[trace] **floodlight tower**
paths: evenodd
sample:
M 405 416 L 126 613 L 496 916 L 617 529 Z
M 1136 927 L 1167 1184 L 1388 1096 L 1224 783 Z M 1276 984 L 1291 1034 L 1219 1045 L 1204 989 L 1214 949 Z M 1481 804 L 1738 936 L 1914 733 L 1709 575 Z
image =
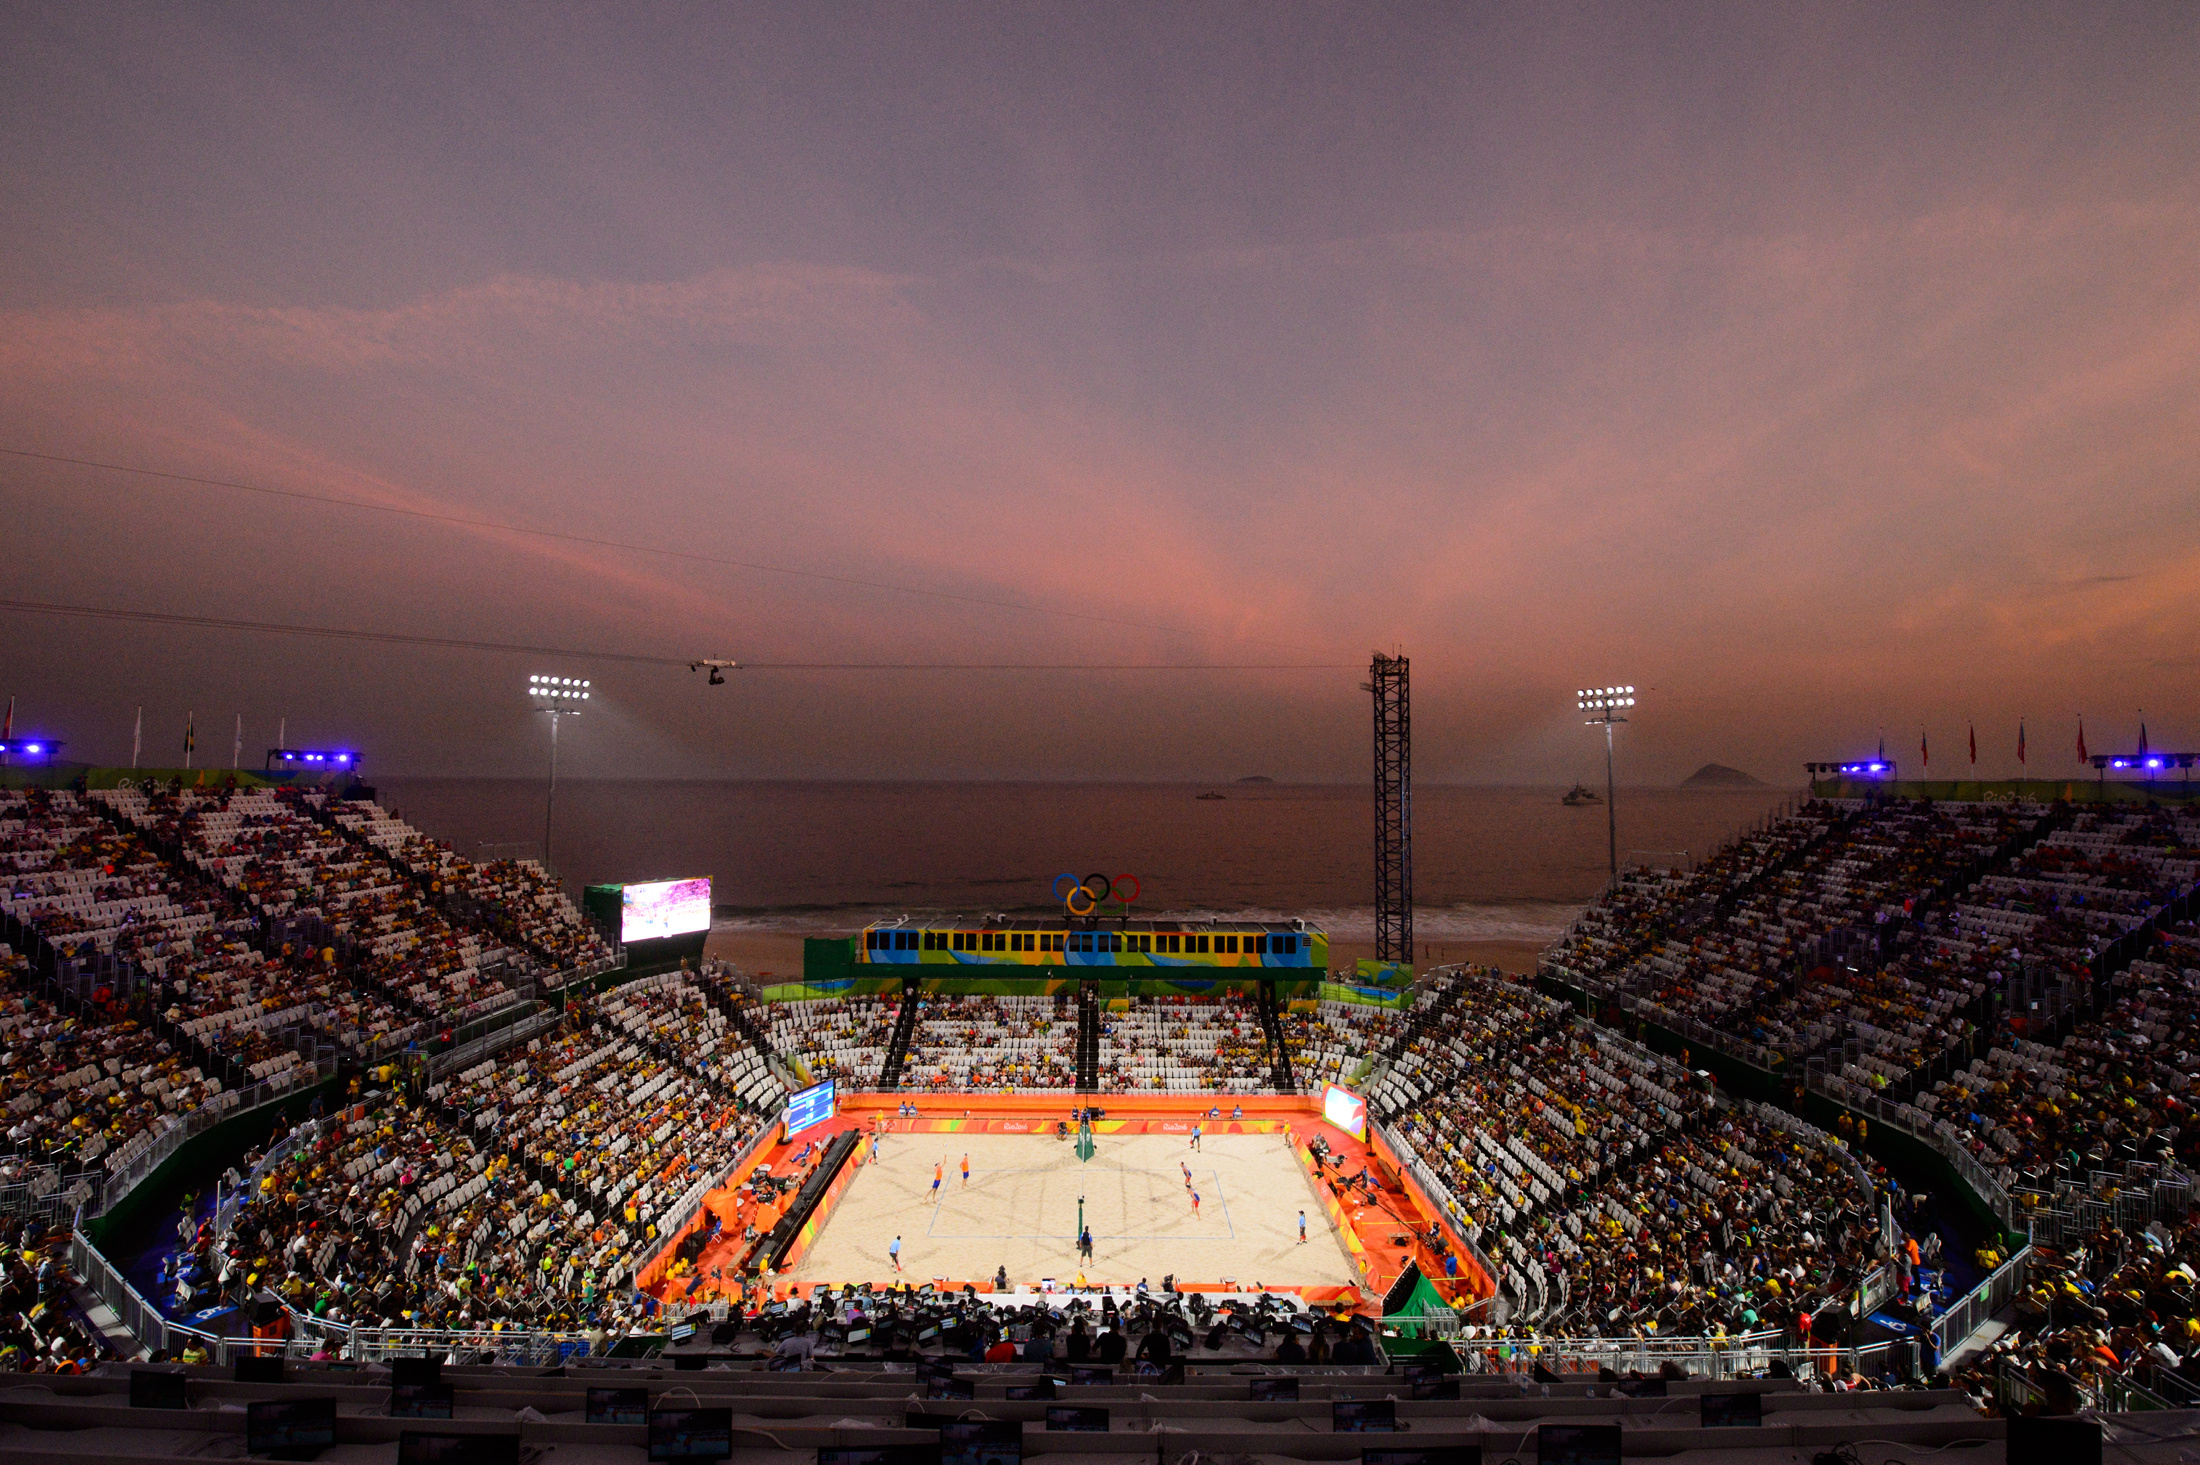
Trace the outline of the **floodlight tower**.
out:
M 581 714 L 581 704 L 590 698 L 590 682 L 583 679 L 545 675 L 531 675 L 528 679 L 528 692 L 536 712 L 548 715 L 551 729 L 549 776 L 546 800 L 543 862 L 546 871 L 554 871 L 551 844 L 557 761 L 559 723 L 563 716 Z
M 1635 706 L 1634 687 L 1630 685 L 1577 690 L 1577 703 L 1579 710 L 1599 713 L 1584 725 L 1603 727 L 1607 746 L 1607 797 L 1609 860 L 1611 876 L 1616 879 L 1617 870 L 1616 847 L 1616 789 L 1614 777 L 1613 727 L 1628 720 L 1618 714 L 1619 709 Z
M 1410 776 L 1410 706 L 1409 659 L 1376 653 L 1372 657 L 1370 680 L 1361 685 L 1373 698 L 1376 897 L 1376 960 L 1383 962 L 1411 963 L 1413 959 L 1413 887 Z

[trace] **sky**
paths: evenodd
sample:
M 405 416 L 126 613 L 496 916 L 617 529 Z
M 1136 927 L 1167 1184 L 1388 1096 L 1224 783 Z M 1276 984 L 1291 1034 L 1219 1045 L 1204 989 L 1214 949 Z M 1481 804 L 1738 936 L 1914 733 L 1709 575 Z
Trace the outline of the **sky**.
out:
M 2200 9 L 2184 6 L 146 6 L 0 5 L 0 503 L 11 600 L 521 644 L 562 654 L 488 653 L 0 612 L 18 729 L 68 739 L 71 758 L 125 762 L 140 707 L 149 763 L 176 763 L 188 713 L 205 763 L 275 744 L 357 747 L 389 774 L 533 774 L 545 753 L 527 674 L 589 676 L 589 713 L 560 734 L 567 776 L 1356 780 L 1368 776 L 1370 651 L 1411 657 L 1417 779 L 1557 783 L 1602 777 L 1602 738 L 1574 710 L 1580 686 L 1636 684 L 1620 781 L 1673 782 L 1708 760 L 1794 784 L 1803 761 L 1932 743 L 1932 770 L 2012 774 L 2021 718 L 2034 773 L 2068 774 L 2080 714 L 2092 748 L 2200 746 Z M 593 659 L 596 652 L 741 660 L 1293 668 L 1083 672 L 741 671 L 715 689 L 681 667 Z M 55 456 L 356 501 L 402 514 L 55 462 Z

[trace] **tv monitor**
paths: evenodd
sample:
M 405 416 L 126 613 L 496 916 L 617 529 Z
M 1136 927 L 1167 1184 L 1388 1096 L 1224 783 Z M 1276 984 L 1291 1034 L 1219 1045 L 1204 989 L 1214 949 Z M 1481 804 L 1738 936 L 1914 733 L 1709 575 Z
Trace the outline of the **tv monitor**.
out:
M 262 1383 L 281 1383 L 285 1381 L 285 1364 L 282 1355 L 240 1354 L 235 1361 L 233 1374 L 235 1382 Z
M 950 1377 L 935 1377 L 925 1379 L 925 1397 L 929 1399 L 967 1400 L 974 1399 L 974 1385 L 972 1381 Z
M 160 1370 L 132 1369 L 129 1379 L 129 1402 L 132 1409 L 188 1409 L 187 1390 L 187 1376 L 182 1373 Z
M 702 1371 L 709 1361 L 707 1354 L 682 1354 L 673 1356 L 674 1371 Z
M 1763 1421 L 1762 1394 L 1755 1392 L 1735 1392 L 1731 1393 L 1706 1393 L 1699 1396 L 1701 1428 L 1760 1427 Z
M 584 1419 L 586 1423 L 633 1425 L 646 1423 L 648 1414 L 648 1392 L 646 1388 L 617 1387 L 591 1387 L 586 1390 Z
M 1128 1371 L 1130 1377 L 1144 1381 L 1166 1384 L 1182 1384 L 1184 1380 L 1184 1365 L 1178 1361 L 1165 1365 L 1149 1360 L 1140 1360 L 1131 1364 Z
M 1054 1380 L 1050 1377 L 1030 1381 L 1009 1383 L 1006 1387 L 1006 1400 L 1019 1402 L 1052 1401 L 1057 1397 Z
M 331 1397 L 250 1402 L 246 1410 L 246 1453 L 286 1460 L 308 1460 L 335 1443 L 336 1403 Z
M 1338 1400 L 1332 1402 L 1332 1432 L 1393 1432 L 1396 1426 L 1394 1401 L 1389 1399 L 1375 1400 Z
M 703 1461 L 728 1459 L 732 1452 L 731 1407 L 712 1408 L 651 1409 L 647 1422 L 648 1460 L 653 1461 Z
M 920 1360 L 915 1368 L 919 1378 L 928 1378 L 939 1377 L 954 1378 L 956 1366 L 952 1360 L 933 1358 Z
M 517 1434 L 449 1434 L 406 1430 L 400 1434 L 397 1465 L 518 1465 L 520 1440 Z
M 1328 1123 L 1361 1141 L 1365 1141 L 1367 1128 L 1365 1099 L 1350 1090 L 1334 1084 L 1325 1086 L 1323 1101 L 1323 1116 Z
M 1249 1381 L 1249 1398 L 1256 1402 L 1297 1402 L 1300 1398 L 1300 1381 L 1295 1375 L 1286 1377 L 1254 1378 Z
M 1614 1425 L 1545 1425 L 1539 1426 L 1537 1436 L 1537 1465 L 1621 1465 L 1622 1453 L 1621 1427 Z
M 1411 1398 L 1418 1401 L 1455 1401 L 1461 1398 L 1459 1380 L 1455 1377 L 1436 1375 L 1425 1375 L 1411 1380 L 1409 1385 Z
M 709 931 L 711 925 L 712 909 L 711 879 L 707 877 L 627 884 L 621 890 L 621 942 L 626 944 Z
M 941 1465 L 1022 1465 L 1022 1425 L 1015 1421 L 955 1420 L 940 1428 Z
M 453 1387 L 448 1384 L 438 1382 L 423 1384 L 393 1384 L 389 1410 L 390 1418 L 449 1419 L 453 1417 Z
M 1074 1385 L 1096 1385 L 1101 1386 L 1112 1385 L 1114 1378 L 1114 1371 L 1112 1367 L 1073 1365 L 1069 1371 L 1069 1382 Z
M 831 1121 L 836 1115 L 836 1081 L 828 1079 L 798 1091 L 788 1099 L 783 1118 L 785 1138 L 790 1138 L 817 1125 Z
M 1480 1444 L 1411 1449 L 1398 1449 L 1386 1447 L 1362 1447 L 1361 1465 L 1482 1465 L 1483 1456 Z
M 1614 1386 L 1618 1393 L 1631 1398 L 1668 1397 L 1667 1381 L 1661 1378 L 1624 1380 L 1620 1381 Z
M 393 1385 L 433 1384 L 440 1381 L 441 1358 L 429 1355 L 394 1355 L 387 1359 Z
M 2009 1430 L 2006 1449 L 2009 1465 L 2101 1465 L 2103 1457 L 2101 1424 L 2098 1420 L 2050 1417 L 2027 1417 Z
M 941 1465 L 941 1445 L 934 1444 L 860 1447 L 821 1447 L 817 1452 L 817 1465 Z
M 1049 1432 L 1094 1432 L 1105 1433 L 1109 1431 L 1109 1410 L 1104 1407 L 1052 1405 L 1045 1410 L 1046 1428 Z

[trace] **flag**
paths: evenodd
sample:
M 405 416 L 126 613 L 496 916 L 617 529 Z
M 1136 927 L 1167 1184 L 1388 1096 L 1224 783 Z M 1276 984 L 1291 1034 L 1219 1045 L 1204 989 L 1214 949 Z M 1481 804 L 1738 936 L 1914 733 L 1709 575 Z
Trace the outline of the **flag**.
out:
M 1920 749 L 1921 753 L 1921 765 L 1929 769 L 1929 745 L 1925 731 L 1921 729 Z
M 1884 763 L 1886 759 L 1884 740 L 1883 735 L 1879 738 L 1877 756 L 1877 761 Z
M 190 767 L 190 760 L 195 748 L 195 713 L 187 711 L 187 726 L 185 743 L 186 767 Z
M 1975 767 L 1977 760 L 1977 745 L 1974 723 L 1969 730 L 1969 763 Z
M 2137 752 L 2141 757 L 2149 752 L 2147 733 L 2143 720 L 2140 727 Z
M 4 723 L 0 723 L 0 741 L 4 741 L 12 738 L 12 728 L 15 699 L 12 695 L 8 703 Z
M 141 752 L 142 740 L 142 705 L 137 707 L 133 736 L 132 768 L 138 767 Z
M 2081 766 L 2088 764 L 2090 760 L 2085 739 L 2082 718 L 2081 714 L 2078 725 L 2077 748 L 2077 757 Z
M 2020 730 L 2017 745 L 2017 755 L 2021 764 L 2026 763 L 2026 738 L 2024 722 L 2020 718 Z

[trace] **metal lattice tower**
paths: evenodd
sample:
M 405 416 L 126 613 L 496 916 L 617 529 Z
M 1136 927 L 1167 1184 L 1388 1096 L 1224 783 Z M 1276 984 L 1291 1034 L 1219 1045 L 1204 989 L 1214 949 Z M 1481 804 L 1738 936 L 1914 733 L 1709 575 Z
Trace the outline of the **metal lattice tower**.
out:
M 1373 696 L 1376 900 L 1376 959 L 1410 964 L 1413 958 L 1413 884 L 1410 773 L 1410 721 L 1409 660 L 1402 656 L 1387 657 L 1378 652 L 1373 656 L 1370 681 L 1365 685 Z

